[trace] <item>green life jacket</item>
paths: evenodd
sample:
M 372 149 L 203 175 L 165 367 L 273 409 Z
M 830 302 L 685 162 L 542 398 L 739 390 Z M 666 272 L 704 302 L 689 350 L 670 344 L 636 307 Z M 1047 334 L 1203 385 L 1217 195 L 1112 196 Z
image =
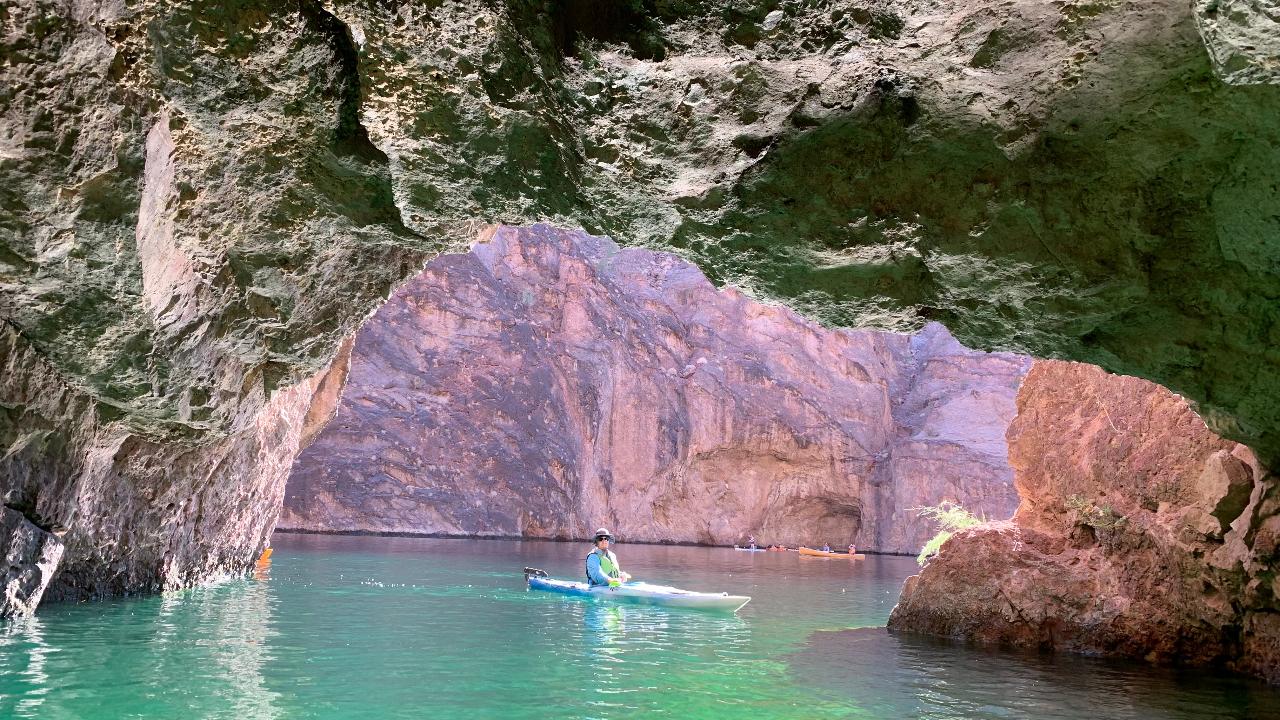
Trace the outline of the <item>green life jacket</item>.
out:
M 600 558 L 600 565 L 601 571 L 609 577 L 620 578 L 620 571 L 613 559 L 609 551 L 601 552 L 597 549 L 596 551 Z
M 593 553 L 599 557 L 600 570 L 608 577 L 618 579 L 620 578 L 620 571 L 613 559 L 609 551 L 602 551 L 598 548 L 594 548 L 588 555 L 587 560 Z M 588 583 L 591 583 L 590 573 L 587 574 Z

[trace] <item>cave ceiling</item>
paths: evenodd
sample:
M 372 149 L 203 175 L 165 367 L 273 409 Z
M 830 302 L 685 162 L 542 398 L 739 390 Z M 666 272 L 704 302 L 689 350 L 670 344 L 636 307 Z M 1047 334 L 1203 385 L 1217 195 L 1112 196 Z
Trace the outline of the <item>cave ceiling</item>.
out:
M 1274 459 L 1280 455 L 1280 13 L 1268 2 L 777 2 L 662 0 L 456 2 L 104 3 L 20 0 L 1 11 L 0 313 L 66 377 L 137 427 L 220 432 L 242 421 L 276 389 L 316 370 L 389 290 L 439 253 L 463 249 L 486 224 L 548 222 L 678 254 L 699 264 L 713 280 L 798 309 L 828 324 L 910 330 L 937 319 L 969 346 L 1085 361 L 1162 383 L 1196 402 L 1211 426 Z

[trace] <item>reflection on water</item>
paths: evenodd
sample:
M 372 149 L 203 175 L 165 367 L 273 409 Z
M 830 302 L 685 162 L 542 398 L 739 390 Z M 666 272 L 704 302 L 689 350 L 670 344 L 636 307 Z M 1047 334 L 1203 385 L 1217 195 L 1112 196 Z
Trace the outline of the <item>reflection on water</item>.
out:
M 275 705 L 277 694 L 266 687 L 264 676 L 269 659 L 267 646 L 274 633 L 269 629 L 270 611 L 269 585 L 260 582 L 247 585 L 234 602 L 221 603 L 219 609 L 209 609 L 208 604 L 202 608 L 206 626 L 210 628 L 211 658 L 229 682 L 228 695 L 233 712 L 240 717 L 263 718 L 275 718 L 282 715 Z
M 1201 670 L 1179 671 L 1128 662 L 1107 661 L 1076 656 L 975 648 L 935 638 L 889 633 L 881 627 L 815 634 L 805 649 L 792 656 L 792 669 L 798 681 L 841 694 L 880 717 L 892 712 L 921 718 L 944 719 L 1030 718 L 1074 720 L 1087 717 L 1128 720 L 1231 718 L 1280 719 L 1280 693 L 1249 679 Z
M 606 646 L 620 641 L 626 628 L 625 624 L 626 608 L 620 605 L 595 604 L 584 605 L 583 616 L 588 638 L 595 640 Z
M 254 579 L 160 597 L 43 609 L 39 617 L 0 629 L 0 718 L 193 718 L 241 719 L 530 718 L 878 718 L 1130 717 L 1173 718 L 1264 717 L 1280 695 L 1239 679 L 1205 678 L 1197 683 L 1136 667 L 996 653 L 894 638 L 883 632 L 821 632 L 884 624 L 904 578 L 916 569 L 911 559 L 875 557 L 859 563 L 804 562 L 793 554 L 625 545 L 616 548 L 625 567 L 639 578 L 689 588 L 754 596 L 737 616 L 641 606 L 598 604 L 525 589 L 521 568 L 536 565 L 559 577 L 578 578 L 587 546 L 531 542 L 279 536 L 270 568 Z
M 268 584 L 239 582 L 143 599 L 46 607 L 38 617 L 4 625 L 0 638 L 0 718 L 97 717 L 176 717 L 189 715 L 213 717 L 280 718 L 275 695 L 265 686 L 264 673 L 269 660 L 265 642 L 270 636 L 271 589 Z
M 25 689 L 11 710 L 12 717 L 37 717 L 46 695 L 52 690 L 47 668 L 48 660 L 51 653 L 56 651 L 45 642 L 42 621 L 37 617 L 19 619 L 4 627 L 0 636 L 0 657 L 14 656 L 17 662 L 0 665 L 0 670 L 14 675 L 18 685 Z

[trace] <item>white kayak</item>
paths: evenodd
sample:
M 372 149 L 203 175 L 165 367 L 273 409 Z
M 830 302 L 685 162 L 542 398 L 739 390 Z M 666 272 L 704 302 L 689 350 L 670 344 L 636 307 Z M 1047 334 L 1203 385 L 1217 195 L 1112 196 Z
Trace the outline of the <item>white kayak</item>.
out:
M 530 589 L 556 593 L 593 600 L 718 611 L 735 612 L 750 601 L 751 597 L 730 595 L 726 593 L 704 593 L 639 582 L 629 582 L 613 587 L 600 586 L 590 587 L 585 583 L 526 575 Z

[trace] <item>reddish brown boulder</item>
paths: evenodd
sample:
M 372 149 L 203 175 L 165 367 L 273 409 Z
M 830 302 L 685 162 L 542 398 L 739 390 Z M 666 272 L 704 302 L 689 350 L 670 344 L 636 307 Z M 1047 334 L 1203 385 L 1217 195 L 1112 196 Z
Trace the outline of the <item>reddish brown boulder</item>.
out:
M 889 627 L 985 642 L 1193 664 L 1228 663 L 1279 681 L 1280 616 L 1277 612 L 1275 529 L 1280 527 L 1280 487 L 1246 447 L 1213 434 L 1182 397 L 1144 380 L 1111 375 L 1092 365 L 1037 360 L 1018 394 L 1018 414 L 1008 432 L 1010 455 L 1022 501 L 1012 522 L 992 523 L 957 533 L 920 574 L 907 581 Z
M 1013 412 L 1013 395 L 1030 361 L 1019 356 L 967 351 L 936 324 L 917 335 L 826 330 L 785 308 L 757 303 L 732 290 L 717 291 L 696 267 L 669 254 L 619 248 L 608 239 L 539 226 L 502 229 L 468 254 L 440 257 L 398 292 L 358 331 L 337 416 L 293 466 L 280 526 L 291 529 L 578 538 L 604 524 L 631 540 L 731 544 L 753 534 L 767 542 L 848 544 L 895 552 L 916 552 L 932 531 L 909 508 L 951 498 L 996 518 L 1009 517 L 1016 503 L 1003 435 Z

